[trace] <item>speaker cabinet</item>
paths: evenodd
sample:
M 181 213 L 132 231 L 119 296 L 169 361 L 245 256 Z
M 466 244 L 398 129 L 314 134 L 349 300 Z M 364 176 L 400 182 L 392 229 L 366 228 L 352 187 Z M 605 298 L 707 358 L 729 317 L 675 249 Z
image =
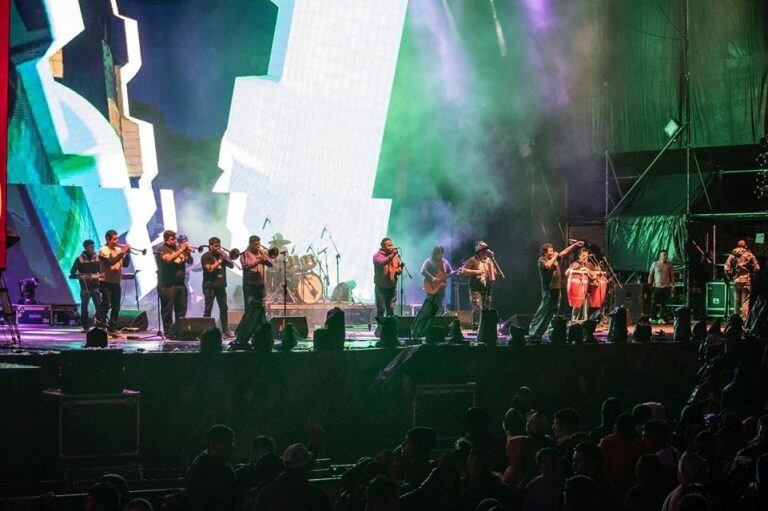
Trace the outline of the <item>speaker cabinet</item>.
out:
M 725 317 L 733 313 L 733 287 L 732 283 L 728 283 L 715 281 L 706 283 L 706 315 L 710 317 Z M 727 312 L 726 310 L 727 303 Z
M 216 327 L 215 319 L 211 318 L 197 317 L 179 318 L 175 326 L 177 336 L 181 340 L 188 341 L 198 339 L 201 334 L 207 330 Z
M 146 311 L 136 310 L 121 310 L 118 317 L 117 326 L 120 329 L 134 329 L 137 331 L 145 331 L 148 329 L 149 325 L 148 317 Z
M 273 336 L 276 340 L 280 336 L 285 328 L 287 324 L 293 324 L 299 333 L 302 339 L 307 339 L 309 336 L 309 330 L 307 317 L 303 316 L 287 316 L 285 317 L 280 316 L 276 317 L 272 317 L 270 322 Z
M 627 310 L 628 320 L 630 324 L 635 323 L 640 317 L 649 315 L 650 311 L 650 288 L 647 284 L 634 283 L 624 284 L 623 289 L 616 289 L 614 292 L 614 306 L 622 306 Z

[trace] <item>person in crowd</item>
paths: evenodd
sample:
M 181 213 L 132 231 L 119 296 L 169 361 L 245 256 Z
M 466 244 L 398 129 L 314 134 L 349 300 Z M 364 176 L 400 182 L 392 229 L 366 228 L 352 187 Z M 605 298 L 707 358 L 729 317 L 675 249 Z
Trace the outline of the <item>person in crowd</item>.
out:
M 532 410 L 533 394 L 530 388 L 526 386 L 520 386 L 513 397 L 510 407 L 506 413 L 503 422 L 503 428 L 508 438 L 511 437 L 525 434 L 528 416 Z
M 437 467 L 432 470 L 424 482 L 416 489 L 406 493 L 400 498 L 401 511 L 460 511 L 469 508 L 469 495 L 462 485 L 462 479 L 466 461 L 458 450 L 446 452 L 439 460 Z
M 396 481 L 383 475 L 378 475 L 372 480 L 368 484 L 365 491 L 365 511 L 399 511 L 399 506 L 398 485 Z
M 489 425 L 487 412 L 479 408 L 471 407 L 464 413 L 464 425 L 465 433 L 463 438 L 469 442 L 473 448 L 481 448 L 487 450 L 492 456 L 494 470 L 501 472 L 506 467 L 505 442 L 502 438 L 492 434 L 488 429 Z
M 359 460 L 349 469 L 342 475 L 337 499 L 334 505 L 335 511 L 363 511 L 366 507 L 366 489 L 373 479 L 379 476 L 386 476 L 388 472 L 386 466 L 381 462 L 369 457 L 364 457 Z
M 206 511 L 233 510 L 235 503 L 235 492 L 236 476 L 231 463 L 234 450 L 234 431 L 226 425 L 218 424 L 211 427 L 206 436 L 206 449 L 195 458 L 187 470 L 185 476 L 185 495 L 189 509 Z
M 565 460 L 571 460 L 575 444 L 573 436 L 578 431 L 580 420 L 578 412 L 572 408 L 566 408 L 557 411 L 554 415 L 552 429 L 557 448 Z
M 644 453 L 655 455 L 659 461 L 662 467 L 662 471 L 666 479 L 671 482 L 676 481 L 676 473 L 680 455 L 678 451 L 671 445 L 670 440 L 671 431 L 669 426 L 666 422 L 658 421 L 648 421 L 643 425 L 642 434 L 642 442 Z
M 623 492 L 629 489 L 634 482 L 635 468 L 638 459 L 643 453 L 642 445 L 638 439 L 634 419 L 630 414 L 624 413 L 617 417 L 614 428 L 614 432 L 604 437 L 598 445 L 603 454 L 605 472 L 614 485 Z
M 563 511 L 591 511 L 601 509 L 596 482 L 587 476 L 577 475 L 566 480 L 563 495 Z
M 247 495 L 252 488 L 259 486 L 259 482 L 264 476 L 263 470 L 265 466 L 259 466 L 259 462 L 264 455 L 271 453 L 275 454 L 275 442 L 273 438 L 268 436 L 260 435 L 255 437 L 251 444 L 250 458 L 249 463 L 239 468 L 236 472 L 236 491 L 239 503 Z
M 402 443 L 395 450 L 396 456 L 393 465 L 391 475 L 395 479 L 404 483 L 406 490 L 415 489 L 426 479 L 432 469 L 432 464 L 430 460 L 430 454 L 435 444 L 436 434 L 434 429 L 425 427 L 415 427 L 408 431 Z
M 264 488 L 256 501 L 255 510 L 262 511 L 302 510 L 313 511 L 331 511 L 333 507 L 328 497 L 319 486 L 309 481 L 309 471 L 314 461 L 314 456 L 303 444 L 297 443 L 289 446 L 282 455 L 284 470 L 275 480 Z
M 758 421 L 758 430 L 756 436 L 740 451 L 736 455 L 728 470 L 727 479 L 731 485 L 738 487 L 744 487 L 756 471 L 757 460 L 761 457 L 768 454 L 768 414 L 761 416 Z
M 529 416 L 526 428 L 528 435 L 519 435 L 508 439 L 506 449 L 508 464 L 503 477 L 505 482 L 513 489 L 523 489 L 531 479 L 535 477 L 538 470 L 537 453 L 542 449 L 555 447 L 554 440 L 547 433 L 547 416 L 540 412 L 535 412 Z
M 491 453 L 485 449 L 477 448 L 473 448 L 468 458 L 466 475 L 463 480 L 463 486 L 468 494 L 470 503 L 473 508 L 483 500 L 489 498 L 497 499 L 501 504 L 507 508 L 511 507 L 513 503 L 513 499 L 511 490 L 493 470 L 493 459 Z
M 651 407 L 645 403 L 641 403 L 634 406 L 632 410 L 632 416 L 639 430 L 641 430 L 642 426 L 647 422 L 653 419 L 653 413 Z
M 120 496 L 120 504 L 122 508 L 130 499 L 130 493 L 128 484 L 125 478 L 119 474 L 111 473 L 107 473 L 99 477 L 97 482 L 100 482 L 112 484 L 117 490 Z
M 597 485 L 598 497 L 604 509 L 609 510 L 618 510 L 622 499 L 617 489 L 606 475 L 604 469 L 602 452 L 599 447 L 586 441 L 576 445 L 573 451 L 572 460 L 572 469 L 574 475 L 579 475 L 588 477 L 594 481 Z
M 672 489 L 663 469 L 658 457 L 654 454 L 644 454 L 638 459 L 635 472 L 637 483 L 628 490 L 624 499 L 624 507 L 626 511 L 659 511 L 666 497 Z
M 682 511 L 710 511 L 711 508 L 710 503 L 707 498 L 702 493 L 694 492 L 683 496 L 680 501 L 679 510 Z
M 559 511 L 561 507 L 561 500 L 565 482 L 562 469 L 562 459 L 559 452 L 554 447 L 547 447 L 537 451 L 536 458 L 539 475 L 533 479 L 526 485 L 524 490 L 523 511 Z
M 763 511 L 768 510 L 768 454 L 763 454 L 757 460 L 754 482 L 749 483 L 742 499 L 742 509 L 753 511 Z
M 668 495 L 663 504 L 662 511 L 680 511 L 680 503 L 681 499 L 691 485 L 706 485 L 709 479 L 708 469 L 706 461 L 695 453 L 686 452 L 681 457 L 678 466 L 678 481 L 679 485 Z
M 108 482 L 98 482 L 88 489 L 83 508 L 85 511 L 120 511 L 121 507 L 120 496 L 119 490 L 112 484 Z
M 597 445 L 602 438 L 612 433 L 616 419 L 622 411 L 622 405 L 620 400 L 615 397 L 610 397 L 603 401 L 601 409 L 601 423 L 597 426 L 589 431 L 589 441 Z
M 732 379 L 723 389 L 721 393 L 721 398 L 720 409 L 735 412 L 743 417 L 748 416 L 759 410 L 762 403 L 762 394 L 758 385 L 754 384 L 752 376 L 745 366 L 739 365 L 734 369 Z

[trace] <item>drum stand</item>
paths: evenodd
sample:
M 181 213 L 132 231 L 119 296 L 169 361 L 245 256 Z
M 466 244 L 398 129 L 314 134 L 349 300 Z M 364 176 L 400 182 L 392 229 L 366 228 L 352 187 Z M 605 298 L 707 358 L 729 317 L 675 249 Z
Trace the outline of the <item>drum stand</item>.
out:
M 283 278 L 280 287 L 282 287 L 282 293 L 279 293 L 279 287 L 275 288 L 265 300 L 272 303 L 281 303 L 280 296 L 282 294 L 282 301 L 285 313 L 289 297 L 292 303 L 297 303 L 296 297 L 288 287 L 287 278 L 287 251 L 281 252 L 283 259 Z

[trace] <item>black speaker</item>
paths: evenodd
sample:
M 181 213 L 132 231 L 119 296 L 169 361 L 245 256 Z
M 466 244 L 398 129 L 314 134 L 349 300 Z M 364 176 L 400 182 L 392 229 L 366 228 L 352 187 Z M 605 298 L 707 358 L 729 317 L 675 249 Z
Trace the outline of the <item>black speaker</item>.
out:
M 565 344 L 566 340 L 567 324 L 567 320 L 563 316 L 555 315 L 550 322 L 549 335 L 549 341 L 553 344 Z
M 615 289 L 614 294 L 614 306 L 622 306 L 627 310 L 628 316 L 628 321 L 630 324 L 638 321 L 641 317 L 649 314 L 650 302 L 650 292 L 648 284 L 632 283 L 624 284 L 623 289 Z
M 194 317 L 190 317 L 186 318 L 180 318 L 177 322 L 175 326 L 176 333 L 178 338 L 185 341 L 194 340 L 198 339 L 203 332 L 216 327 L 215 320 L 212 318 Z
M 569 344 L 581 344 L 583 341 L 583 327 L 581 323 L 573 323 L 567 326 L 567 333 L 566 342 Z
M 397 323 L 397 334 L 398 338 L 410 338 L 413 324 L 417 317 L 409 316 L 398 316 Z
M 139 331 L 145 331 L 148 329 L 149 325 L 148 317 L 146 311 L 136 310 L 121 310 L 118 317 L 117 326 L 118 329 L 125 329 L 130 328 Z
M 343 350 L 345 339 L 345 312 L 338 307 L 335 307 L 326 313 L 326 319 L 324 327 L 328 333 L 328 347 L 334 349 Z
M 517 327 L 518 329 L 522 329 L 526 332 L 528 331 L 533 315 L 531 314 L 515 314 L 506 320 L 501 326 L 498 332 L 503 335 L 510 335 L 510 327 Z
M 493 309 L 489 309 L 481 311 L 477 334 L 477 342 L 489 345 L 496 345 L 498 340 L 498 334 L 497 330 L 498 322 L 498 312 Z
M 61 365 L 60 374 L 62 391 L 69 394 L 97 394 L 118 393 L 123 390 L 123 349 L 111 349 L 87 348 L 80 350 L 70 350 L 62 351 L 59 356 Z
M 627 314 L 626 309 L 622 306 L 616 306 L 609 314 L 610 318 L 607 339 L 608 343 L 625 343 L 627 340 Z
M 309 330 L 307 317 L 303 316 L 278 316 L 276 317 L 272 317 L 270 322 L 274 339 L 280 338 L 284 330 L 288 324 L 292 324 L 297 330 L 302 339 L 307 339 L 309 336 Z

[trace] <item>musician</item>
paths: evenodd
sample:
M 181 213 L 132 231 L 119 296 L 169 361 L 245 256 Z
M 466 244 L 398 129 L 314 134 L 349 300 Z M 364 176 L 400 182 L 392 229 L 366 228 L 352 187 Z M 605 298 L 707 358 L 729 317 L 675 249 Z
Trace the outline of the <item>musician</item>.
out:
M 594 273 L 597 269 L 593 263 L 589 261 L 589 249 L 585 247 L 581 247 L 578 252 L 577 260 L 572 263 L 565 272 L 566 277 L 570 276 L 573 273 L 586 273 L 589 277 L 591 282 L 594 276 Z M 571 316 L 572 320 L 578 320 L 581 314 L 583 307 L 572 307 Z M 567 300 L 567 297 L 562 296 L 562 290 L 560 300 Z M 584 300 L 587 302 L 588 298 L 585 294 Z
M 394 246 L 390 238 L 382 238 L 380 245 L 380 249 L 373 255 L 374 273 L 375 295 L 377 315 L 377 320 L 380 321 L 387 316 L 394 316 L 394 309 L 396 301 L 396 289 L 398 276 L 402 273 L 403 265 L 399 257 L 397 249 Z
M 121 269 L 130 265 L 130 244 L 118 246 L 118 233 L 114 230 L 108 230 L 105 235 L 105 245 L 101 247 L 98 254 L 99 272 L 99 292 L 101 296 L 101 304 L 96 313 L 96 319 L 99 324 L 106 326 L 111 336 L 119 336 L 117 326 L 121 302 Z M 111 314 L 107 321 L 107 312 Z
M 71 268 L 69 278 L 74 279 L 79 279 L 81 304 L 80 317 L 80 322 L 83 330 L 87 331 L 90 325 L 89 308 L 89 303 L 92 299 L 94 305 L 95 311 L 98 312 L 101 302 L 99 290 L 99 278 L 98 280 L 99 266 L 98 256 L 95 252 L 95 241 L 88 239 L 83 242 L 83 251 L 74 262 Z
M 493 285 L 496 279 L 496 267 L 488 244 L 481 240 L 477 240 L 475 247 L 475 255 L 467 260 L 461 274 L 469 276 L 469 284 L 472 307 L 472 318 L 473 328 L 477 328 L 479 321 L 481 311 L 489 309 L 492 303 L 492 291 Z
M 441 246 L 436 246 L 432 249 L 431 256 L 424 261 L 421 268 L 421 274 L 431 285 L 435 286 L 439 285 L 439 290 L 431 295 L 436 302 L 438 311 L 442 309 L 445 295 L 446 285 L 440 285 L 445 283 L 446 276 L 453 272 L 450 262 L 444 256 L 444 248 Z
M 754 274 L 759 272 L 760 266 L 755 256 L 749 249 L 745 240 L 738 240 L 737 246 L 728 257 L 725 267 L 726 275 L 734 281 L 734 311 L 738 311 L 741 316 L 746 319 L 749 311 L 749 295 Z
M 158 291 L 160 299 L 161 313 L 163 328 L 168 339 L 174 339 L 178 336 L 175 327 L 177 321 L 186 316 L 187 309 L 188 293 L 186 285 L 186 265 L 194 263 L 187 240 L 177 244 L 177 234 L 171 230 L 166 230 L 163 234 L 164 243 L 158 248 L 156 254 L 158 265 Z
M 264 307 L 266 294 L 265 290 L 266 280 L 266 268 L 274 266 L 274 261 L 269 257 L 267 251 L 260 245 L 260 237 L 256 235 L 249 236 L 249 243 L 248 248 L 240 255 L 240 261 L 243 272 L 243 284 L 244 306 L 247 309 L 251 302 Z
M 651 319 L 654 321 L 663 322 L 666 318 L 666 304 L 671 297 L 674 290 L 674 267 L 668 260 L 668 251 L 664 249 L 659 251 L 658 256 L 658 260 L 653 262 L 650 268 L 648 278 L 648 284 L 652 285 L 651 304 Z
M 541 289 L 541 302 L 536 311 L 529 327 L 529 334 L 532 340 L 540 340 L 548 328 L 551 320 L 557 309 L 561 293 L 561 286 L 562 275 L 560 265 L 560 259 L 568 254 L 577 247 L 582 247 L 584 243 L 579 241 L 557 253 L 551 243 L 546 243 L 541 246 L 540 256 L 538 260 L 538 267 Z
M 208 250 L 201 258 L 201 263 L 203 270 L 204 317 L 211 317 L 214 298 L 218 304 L 220 320 L 220 327 L 223 335 L 230 338 L 232 334 L 228 328 L 228 310 L 226 289 L 227 285 L 226 276 L 226 268 L 233 268 L 234 264 L 221 248 L 221 240 L 217 237 L 211 237 L 208 242 Z

